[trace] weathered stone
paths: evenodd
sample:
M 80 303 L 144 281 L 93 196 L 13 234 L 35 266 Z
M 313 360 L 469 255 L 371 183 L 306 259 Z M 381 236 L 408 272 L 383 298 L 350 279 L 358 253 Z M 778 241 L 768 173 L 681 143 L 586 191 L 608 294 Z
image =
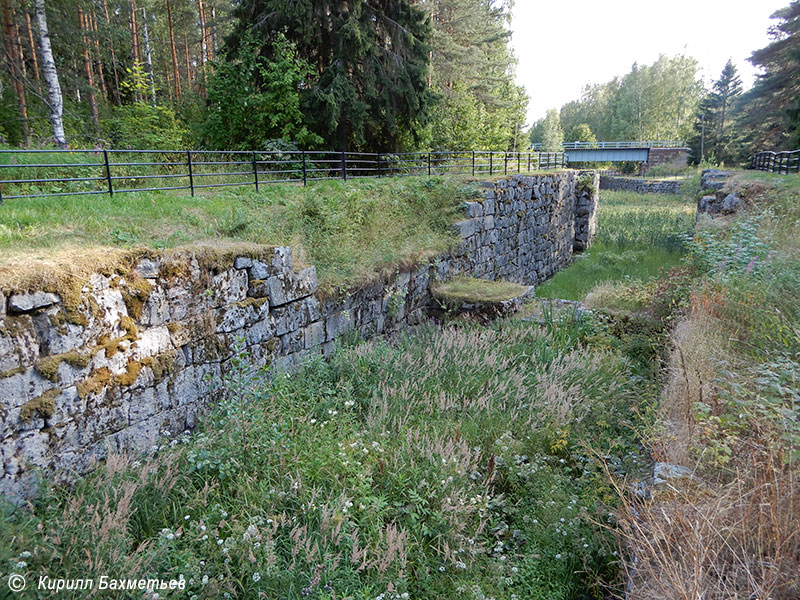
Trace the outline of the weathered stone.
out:
M 477 222 L 473 219 L 468 219 L 470 220 L 460 221 L 453 226 L 456 228 L 458 235 L 462 238 L 468 238 L 476 233 L 478 229 Z
M 687 467 L 663 462 L 656 462 L 653 468 L 653 485 L 657 485 L 681 478 L 692 478 L 694 477 L 691 469 Z
M 149 279 L 153 279 L 158 277 L 160 270 L 160 264 L 158 261 L 148 258 L 142 258 L 134 269 L 135 273 L 141 277 Z
M 7 300 L 5 296 L 2 291 L 1 289 L 0 292 L 0 316 L 4 315 L 6 314 L 7 306 Z
M 14 313 L 22 313 L 59 303 L 61 299 L 57 294 L 39 291 L 31 293 L 17 293 L 10 296 L 8 303 L 8 311 Z
M 250 257 L 246 257 L 242 256 L 240 257 L 236 257 L 234 261 L 234 268 L 239 269 L 245 269 L 253 267 L 253 259 Z
M 304 344 L 307 349 L 322 344 L 325 340 L 326 333 L 325 330 L 325 323 L 322 321 L 315 321 L 304 328 Z
M 269 291 L 270 307 L 277 307 L 314 294 L 317 290 L 318 286 L 316 268 L 312 266 L 302 270 L 298 273 L 289 272 L 270 277 L 267 281 L 267 287 Z
M 721 207 L 721 212 L 724 214 L 730 214 L 736 212 L 741 208 L 742 204 L 742 200 L 740 196 L 736 193 L 731 193 L 726 195 L 722 202 Z
M 465 212 L 470 218 L 483 216 L 483 205 L 478 202 L 465 202 Z

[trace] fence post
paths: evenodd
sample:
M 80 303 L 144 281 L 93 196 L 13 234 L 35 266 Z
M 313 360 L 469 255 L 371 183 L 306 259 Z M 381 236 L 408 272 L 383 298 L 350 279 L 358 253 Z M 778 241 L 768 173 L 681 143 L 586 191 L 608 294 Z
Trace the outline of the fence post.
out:
M 517 172 L 520 173 L 521 171 L 521 155 L 519 152 L 517 155 Z
M 104 157 L 106 176 L 108 188 L 109 195 L 113 198 L 113 188 L 111 176 L 110 171 L 110 166 L 109 162 L 108 153 L 106 149 L 103 150 Z M 3 201 L 0 197 L 0 203 Z
M 342 172 L 343 180 L 346 181 L 347 179 L 347 173 L 346 156 L 346 152 L 342 150 L 341 156 L 342 154 Z
M 506 152 L 504 152 L 504 175 L 507 175 L 508 171 L 508 153 Z
M 377 157 L 377 168 L 378 178 L 382 178 L 382 155 L 379 153 Z
M 302 168 L 303 182 L 304 188 L 307 184 L 307 178 L 306 155 L 306 151 L 302 149 Z
M 529 150 L 528 154 L 527 163 L 527 172 L 530 172 L 531 170 L 531 153 Z
M 194 191 L 193 174 L 191 152 L 190 150 L 187 150 L 187 157 L 188 173 L 189 177 L 190 185 L 191 196 L 194 197 L 195 189 Z
M 257 169 L 257 160 L 256 153 L 257 152 L 253 151 L 252 156 L 253 170 L 255 187 L 257 192 L 259 191 L 259 183 Z
M 489 158 L 490 176 L 492 176 L 493 172 L 493 152 L 491 151 L 489 151 Z
M 428 152 L 427 157 L 427 161 L 428 175 L 430 178 L 431 174 L 431 152 Z
M 474 178 L 475 174 L 475 152 L 473 149 L 472 154 L 472 175 Z

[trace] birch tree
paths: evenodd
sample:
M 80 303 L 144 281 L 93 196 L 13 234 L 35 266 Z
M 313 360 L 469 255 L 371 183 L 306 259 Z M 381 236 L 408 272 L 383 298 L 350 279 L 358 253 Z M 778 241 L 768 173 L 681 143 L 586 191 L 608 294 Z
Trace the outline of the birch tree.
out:
M 33 0 L 34 8 L 34 16 L 36 22 L 40 53 L 42 61 L 42 72 L 47 90 L 47 104 L 55 142 L 61 148 L 67 147 L 63 124 L 63 99 L 57 70 L 53 56 L 47 22 L 45 0 Z

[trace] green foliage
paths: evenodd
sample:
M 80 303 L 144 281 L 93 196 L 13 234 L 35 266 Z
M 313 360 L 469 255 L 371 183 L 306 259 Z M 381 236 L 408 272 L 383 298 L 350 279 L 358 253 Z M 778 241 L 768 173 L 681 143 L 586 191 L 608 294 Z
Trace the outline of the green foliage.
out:
M 191 135 L 188 129 L 178 118 L 171 108 L 164 106 L 152 106 L 143 102 L 139 102 L 113 108 L 109 117 L 103 121 L 102 125 L 110 147 L 116 149 L 183 149 L 189 147 L 191 143 Z
M 789 143 L 793 136 L 797 140 L 800 121 L 797 109 L 797 100 L 800 95 L 800 2 L 794 0 L 770 17 L 778 22 L 771 27 L 772 41 L 764 48 L 754 51 L 749 59 L 752 64 L 763 71 L 754 84 L 741 98 L 741 130 L 745 137 L 745 155 L 764 150 L 796 149 Z
M 734 126 L 736 101 L 741 94 L 741 82 L 734 64 L 729 60 L 724 67 L 719 79 L 715 81 L 710 92 L 700 102 L 694 127 L 695 135 L 689 140 L 690 160 L 695 164 L 702 162 L 708 158 L 720 163 L 729 165 L 738 158 L 740 135 Z
M 599 140 L 643 140 L 688 139 L 692 132 L 692 119 L 702 92 L 702 83 L 699 77 L 697 60 L 680 55 L 674 57 L 661 56 L 651 66 L 634 64 L 630 72 L 621 78 L 616 78 L 606 83 L 591 85 L 584 88 L 581 99 L 568 103 L 561 107 L 560 114 L 562 125 L 567 132 L 580 124 L 588 124 Z
M 558 152 L 562 151 L 562 145 L 564 141 L 564 135 L 560 120 L 559 114 L 556 109 L 549 109 L 542 125 L 542 150 L 546 152 Z
M 570 132 L 566 137 L 566 141 L 573 142 L 596 142 L 597 139 L 588 123 L 579 123 L 572 128 Z
M 235 55 L 217 63 L 209 80 L 207 105 L 204 117 L 204 144 L 212 149 L 264 150 L 269 139 L 280 139 L 295 142 L 302 147 L 313 147 L 323 142 L 321 137 L 309 131 L 301 105 L 301 89 L 313 72 L 312 67 L 298 56 L 294 47 L 281 35 L 272 44 L 271 61 L 260 55 L 261 47 L 249 31 L 244 34 Z
M 247 43 L 247 36 L 251 31 L 269 60 L 274 60 L 276 35 L 284 35 L 294 46 L 297 58 L 313 67 L 313 77 L 308 77 L 302 86 L 301 101 L 309 129 L 323 138 L 326 146 L 340 150 L 366 149 L 386 152 L 399 151 L 401 139 L 416 139 L 428 119 L 433 96 L 427 85 L 431 30 L 426 16 L 419 7 L 404 0 L 388 3 L 371 0 L 357 0 L 345 4 L 328 1 L 309 3 L 287 3 L 283 0 L 247 0 L 236 7 L 237 21 L 228 42 L 230 52 L 240 52 Z

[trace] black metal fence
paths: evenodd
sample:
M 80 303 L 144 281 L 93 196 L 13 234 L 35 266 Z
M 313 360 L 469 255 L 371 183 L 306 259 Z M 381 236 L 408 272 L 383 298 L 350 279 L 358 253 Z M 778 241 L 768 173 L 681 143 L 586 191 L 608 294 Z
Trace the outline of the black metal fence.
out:
M 306 183 L 320 180 L 455 174 L 478 176 L 490 176 L 566 167 L 566 159 L 564 153 L 479 151 L 423 152 L 387 154 L 352 152 L 318 151 L 111 150 L 94 149 L 90 150 L 0 150 L 0 204 L 5 199 L 92 194 L 116 194 L 147 191 L 188 190 L 192 195 L 204 189 L 237 186 L 260 186 L 272 183 Z
M 761 152 L 750 157 L 750 169 L 759 170 L 783 174 L 800 173 L 800 149 L 794 151 L 772 152 Z

